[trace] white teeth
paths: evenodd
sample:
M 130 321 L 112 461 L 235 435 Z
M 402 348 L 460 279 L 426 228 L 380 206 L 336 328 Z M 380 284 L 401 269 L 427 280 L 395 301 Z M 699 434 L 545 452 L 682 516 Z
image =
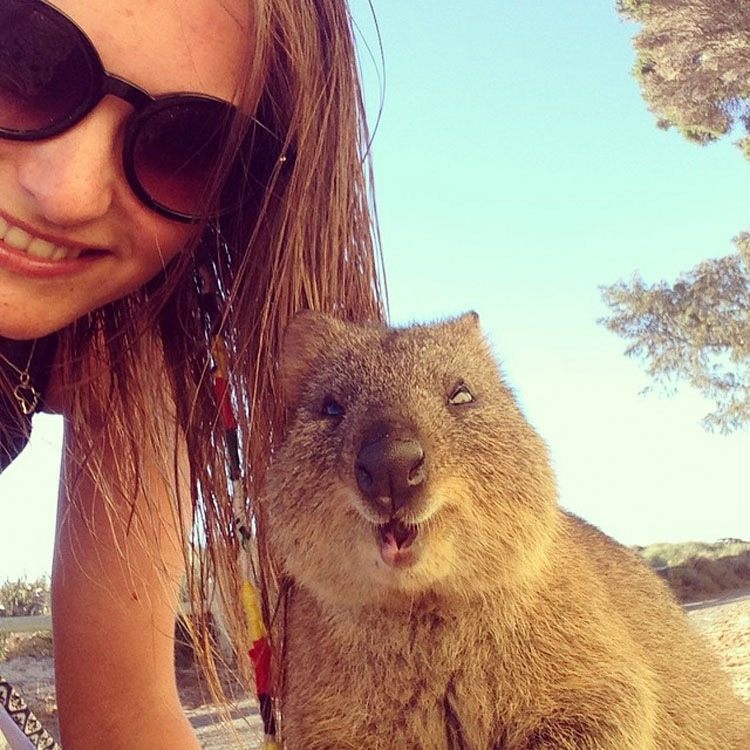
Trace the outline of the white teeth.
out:
M 43 239 L 34 237 L 22 229 L 12 225 L 4 218 L 0 216 L 0 239 L 15 249 L 22 250 L 35 257 L 50 260 L 61 260 L 69 258 L 77 258 L 81 252 L 80 248 L 75 250 L 58 245 Z
M 55 252 L 55 245 L 48 241 L 37 238 L 34 238 L 29 244 L 26 249 L 27 253 L 36 257 L 51 259 Z
M 26 250 L 33 238 L 25 231 L 15 226 L 10 226 L 6 232 L 4 238 L 3 238 L 5 242 L 15 248 L 22 250 Z

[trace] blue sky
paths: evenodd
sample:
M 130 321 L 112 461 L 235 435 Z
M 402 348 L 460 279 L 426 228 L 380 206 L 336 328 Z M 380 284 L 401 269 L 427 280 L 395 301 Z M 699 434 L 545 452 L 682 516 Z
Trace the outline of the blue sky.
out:
M 393 321 L 407 324 L 476 309 L 529 418 L 548 443 L 559 480 L 562 504 L 626 544 L 738 536 L 750 539 L 750 496 L 746 476 L 750 439 L 748 432 L 727 437 L 703 432 L 699 422 L 710 406 L 688 391 L 669 399 L 638 394 L 648 382 L 639 363 L 623 357 L 624 343 L 595 323 L 604 312 L 598 287 L 639 271 L 648 282 L 672 278 L 703 259 L 732 252 L 731 237 L 750 226 L 750 166 L 729 141 L 703 149 L 657 129 L 630 74 L 634 27 L 619 20 L 610 0 L 468 0 L 462 4 L 420 0 L 374 0 L 385 51 L 385 104 L 374 146 L 376 186 Z M 35 436 L 35 446 L 0 479 L 3 522 L 0 526 L 0 578 L 25 572 L 32 576 L 49 569 L 54 518 L 55 447 L 60 428 L 46 419 Z M 378 68 L 364 57 L 368 109 L 373 116 L 379 107 Z M 370 46 L 376 42 L 366 0 L 353 0 L 354 13 Z

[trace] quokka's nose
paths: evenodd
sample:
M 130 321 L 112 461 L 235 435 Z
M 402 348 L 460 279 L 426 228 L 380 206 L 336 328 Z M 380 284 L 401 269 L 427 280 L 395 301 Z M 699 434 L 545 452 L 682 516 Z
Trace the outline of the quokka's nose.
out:
M 378 510 L 386 510 L 394 514 L 409 502 L 426 480 L 425 453 L 419 441 L 410 437 L 395 437 L 387 436 L 366 444 L 361 448 L 355 463 L 355 473 L 359 488 Z

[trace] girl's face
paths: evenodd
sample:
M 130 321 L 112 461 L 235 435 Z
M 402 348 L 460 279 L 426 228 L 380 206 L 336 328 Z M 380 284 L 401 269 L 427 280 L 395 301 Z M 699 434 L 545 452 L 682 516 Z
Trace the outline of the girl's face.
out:
M 140 202 L 129 187 L 122 168 L 123 132 L 132 107 L 122 100 L 108 95 L 78 125 L 48 140 L 32 142 L 0 140 L 0 335 L 23 340 L 56 331 L 88 312 L 132 292 L 156 274 L 191 238 L 192 226 L 160 216 Z M 232 101 L 238 84 L 239 69 L 247 53 L 250 3 L 245 0 L 110 0 L 95 3 L 88 0 L 54 0 L 54 5 L 75 21 L 94 43 L 106 70 L 156 95 L 178 92 L 197 92 Z M 22 248 L 31 239 L 32 247 L 49 248 L 43 241 L 74 251 L 63 260 L 44 259 Z

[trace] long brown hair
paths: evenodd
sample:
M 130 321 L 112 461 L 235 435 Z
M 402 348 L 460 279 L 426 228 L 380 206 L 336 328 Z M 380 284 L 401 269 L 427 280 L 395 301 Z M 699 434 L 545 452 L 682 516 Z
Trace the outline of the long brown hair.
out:
M 260 489 L 267 460 L 284 428 L 276 375 L 281 335 L 292 314 L 305 308 L 327 311 L 351 320 L 379 319 L 384 313 L 379 249 L 372 200 L 369 145 L 349 12 L 345 0 L 255 0 L 246 61 L 248 98 L 261 75 L 264 83 L 255 110 L 257 118 L 279 138 L 279 152 L 269 185 L 262 196 L 244 201 L 245 208 L 206 224 L 203 234 L 147 287 L 88 316 L 60 334 L 64 383 L 72 384 L 66 392 L 79 461 L 83 461 L 109 499 L 138 486 L 146 452 L 160 454 L 166 467 L 175 454 L 174 445 L 184 437 L 190 468 L 190 498 L 175 490 L 177 506 L 192 505 L 194 529 L 187 543 L 189 592 L 196 608 L 202 612 L 208 586 L 218 583 L 237 653 L 245 653 L 246 644 L 238 593 L 237 545 L 223 443 L 211 387 L 209 345 L 205 316 L 199 306 L 199 272 L 211 287 L 227 352 L 238 421 L 247 513 L 253 513 L 252 499 Z M 79 450 L 105 438 L 120 458 L 115 476 L 106 476 L 96 465 L 93 451 Z M 210 682 L 217 688 L 215 661 L 205 630 L 194 633 Z M 238 127 L 233 149 L 245 149 L 249 136 Z M 165 414 L 176 411 L 176 428 L 165 430 Z M 160 374 L 162 360 L 166 365 L 168 388 Z M 176 477 L 177 465 L 167 467 Z

